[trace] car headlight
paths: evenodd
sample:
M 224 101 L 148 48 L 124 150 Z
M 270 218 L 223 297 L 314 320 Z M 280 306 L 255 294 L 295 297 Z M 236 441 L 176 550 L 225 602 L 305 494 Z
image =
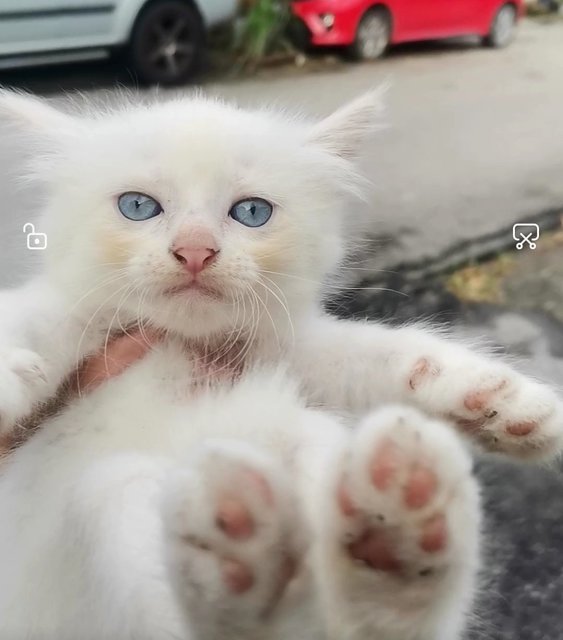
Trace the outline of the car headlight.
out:
M 320 18 L 323 24 L 327 30 L 330 30 L 334 25 L 335 19 L 334 14 L 326 13 L 328 14 L 321 14 Z

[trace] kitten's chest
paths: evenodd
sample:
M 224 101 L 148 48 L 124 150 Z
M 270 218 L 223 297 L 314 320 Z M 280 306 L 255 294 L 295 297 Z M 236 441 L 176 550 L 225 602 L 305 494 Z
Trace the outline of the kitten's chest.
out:
M 235 382 L 250 365 L 256 355 L 246 341 L 238 340 L 221 343 L 204 343 L 192 341 L 183 345 L 183 353 L 191 369 L 190 386 L 193 391 L 203 388 L 208 388 L 215 385 Z
M 161 352 L 155 365 L 156 375 L 160 371 L 163 386 L 169 391 L 173 389 L 177 397 L 183 398 L 197 395 L 202 391 L 236 383 L 245 372 L 258 362 L 263 363 L 273 360 L 245 338 L 212 342 L 191 340 L 187 341 L 176 341 L 166 344 Z

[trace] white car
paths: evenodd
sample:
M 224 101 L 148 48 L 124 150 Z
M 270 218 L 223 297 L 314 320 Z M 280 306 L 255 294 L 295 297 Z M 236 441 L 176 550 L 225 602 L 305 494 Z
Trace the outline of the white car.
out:
M 128 64 L 139 80 L 144 83 L 176 84 L 188 80 L 197 68 L 201 59 L 207 28 L 233 18 L 238 0 L 0 0 L 0 70 L 42 64 L 52 64 L 70 61 L 82 61 L 106 57 L 113 51 L 126 51 Z

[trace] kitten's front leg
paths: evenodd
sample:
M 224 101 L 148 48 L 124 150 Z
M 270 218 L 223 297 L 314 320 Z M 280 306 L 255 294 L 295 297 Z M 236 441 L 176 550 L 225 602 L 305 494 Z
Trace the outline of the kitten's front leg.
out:
M 471 474 L 471 461 L 455 434 L 443 424 L 429 420 L 412 408 L 389 408 L 369 415 L 359 426 L 338 468 L 330 468 L 324 482 L 325 502 L 319 505 L 322 514 L 316 519 L 318 543 L 315 568 L 317 572 L 329 637 L 340 640 L 456 640 L 460 638 L 471 599 L 477 568 L 480 512 L 477 485 Z
M 296 350 L 295 361 L 311 399 L 339 410 L 351 411 L 357 415 L 386 403 L 409 403 L 434 416 L 455 423 L 459 429 L 489 450 L 505 452 L 523 458 L 554 457 L 563 447 L 563 402 L 552 389 L 521 374 L 500 360 L 472 351 L 463 345 L 424 329 L 413 327 L 393 329 L 375 324 L 322 318 L 307 327 L 300 333 Z
M 70 305 L 43 279 L 38 278 L 20 288 L 0 292 L 0 432 L 8 431 L 19 420 L 29 415 L 36 405 L 51 398 L 56 392 L 61 383 L 92 347 L 91 336 L 83 334 L 85 322 L 71 313 Z
M 431 354 L 420 355 L 412 361 L 406 377 L 408 387 L 406 392 L 412 402 L 428 412 L 454 423 L 460 431 L 489 451 L 506 453 L 524 459 L 549 459 L 559 455 L 563 447 L 563 402 L 550 387 L 525 376 L 503 362 L 468 352 L 461 346 L 446 343 L 443 348 Z
M 8 431 L 18 420 L 29 414 L 36 403 L 36 398 L 43 395 L 42 391 L 47 386 L 47 376 L 45 362 L 36 352 L 23 348 L 4 345 L 0 347 L 0 434 Z

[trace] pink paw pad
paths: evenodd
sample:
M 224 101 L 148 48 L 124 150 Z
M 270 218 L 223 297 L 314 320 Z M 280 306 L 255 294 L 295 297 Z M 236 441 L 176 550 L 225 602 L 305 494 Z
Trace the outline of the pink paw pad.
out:
M 529 435 L 536 429 L 537 425 L 535 422 L 527 421 L 529 422 L 525 422 L 509 424 L 506 428 L 506 432 L 514 436 L 525 436 Z
M 471 412 L 477 412 L 488 418 L 496 417 L 496 412 L 490 406 L 498 393 L 507 387 L 509 381 L 505 380 L 501 380 L 493 387 L 471 391 L 464 396 L 464 407 Z
M 400 562 L 396 556 L 393 547 L 393 542 L 390 538 L 389 533 L 383 528 L 376 528 L 365 531 L 359 539 L 348 545 L 348 552 L 352 558 L 363 563 L 368 566 L 373 570 L 391 573 L 399 573 L 402 567 Z
M 220 500 L 216 517 L 216 525 L 229 537 L 236 540 L 248 540 L 255 532 L 256 526 L 250 508 L 232 492 L 226 491 Z M 243 469 L 235 480 L 235 486 L 238 482 L 244 487 L 249 488 L 256 497 L 267 507 L 273 507 L 275 502 L 274 493 L 271 486 L 263 475 L 251 469 Z
M 421 529 L 421 533 L 419 541 L 420 548 L 427 553 L 436 553 L 444 550 L 447 543 L 447 528 L 445 516 L 442 514 L 437 514 L 424 522 Z
M 387 439 L 380 445 L 375 454 L 372 462 L 370 472 L 372 481 L 376 488 L 382 491 L 386 491 L 391 485 L 395 479 L 400 469 L 406 462 L 404 455 L 397 444 L 391 440 Z
M 351 497 L 347 488 L 347 483 L 345 479 L 342 479 L 337 489 L 337 500 L 341 513 L 345 516 L 351 518 L 357 516 L 359 512 L 357 507 Z
M 243 473 L 244 479 L 260 497 L 264 504 L 270 507 L 275 506 L 275 500 L 274 491 L 265 477 L 260 473 L 251 469 L 245 469 Z
M 502 387 L 500 385 L 492 389 L 481 389 L 476 391 L 472 391 L 466 394 L 464 398 L 464 407 L 470 411 L 475 412 L 480 412 L 486 408 L 497 391 Z
M 403 496 L 404 504 L 410 509 L 420 509 L 427 505 L 434 496 L 438 486 L 438 479 L 435 473 L 430 469 L 417 463 L 410 472 L 407 482 L 403 490 Z
M 249 538 L 254 534 L 255 524 L 249 509 L 239 500 L 233 497 L 225 497 L 220 503 L 219 509 L 216 518 L 216 525 L 229 537 L 238 540 L 244 540 Z
M 396 443 L 389 439 L 381 443 L 374 456 L 370 470 L 371 479 L 375 487 L 381 491 L 386 491 L 396 479 L 401 470 L 409 461 Z M 409 470 L 407 479 L 403 489 L 403 496 L 404 504 L 410 509 L 419 509 L 425 506 L 433 497 L 437 489 L 438 479 L 434 471 L 417 461 Z
M 428 377 L 437 377 L 442 371 L 438 365 L 428 358 L 423 357 L 418 360 L 411 371 L 408 382 L 409 386 L 412 390 L 416 390 Z
M 231 592 L 237 594 L 242 594 L 251 589 L 254 584 L 254 576 L 251 570 L 245 565 L 238 560 L 230 559 L 223 559 L 221 562 L 221 569 L 224 582 Z

